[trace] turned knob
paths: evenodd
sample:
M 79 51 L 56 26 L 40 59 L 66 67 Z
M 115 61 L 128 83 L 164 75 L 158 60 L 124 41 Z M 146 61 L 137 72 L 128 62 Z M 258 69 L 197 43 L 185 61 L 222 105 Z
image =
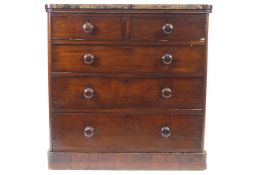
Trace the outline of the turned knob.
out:
M 167 65 L 171 64 L 173 60 L 173 56 L 170 54 L 165 54 L 161 57 L 162 63 Z
M 169 88 L 163 88 L 161 91 L 161 93 L 162 97 L 166 99 L 171 98 L 172 94 L 172 90 Z
M 162 30 L 164 34 L 171 34 L 172 33 L 174 29 L 172 24 L 166 23 L 168 24 L 163 25 Z
M 95 59 L 95 56 L 89 53 L 85 54 L 83 57 L 84 63 L 89 64 L 90 64 L 94 63 Z
M 83 24 L 82 28 L 84 32 L 88 34 L 92 34 L 93 33 L 95 29 L 94 25 L 93 25 L 89 22 L 85 22 L 87 23 Z
M 162 127 L 161 130 L 161 135 L 166 138 L 170 136 L 171 135 L 171 131 L 169 127 L 165 126 L 166 127 Z
M 84 96 L 86 99 L 90 99 L 93 98 L 94 94 L 94 90 L 91 88 L 89 87 L 85 89 L 84 92 Z
M 88 138 L 92 137 L 94 135 L 95 129 L 91 126 L 86 126 L 84 130 L 84 135 Z

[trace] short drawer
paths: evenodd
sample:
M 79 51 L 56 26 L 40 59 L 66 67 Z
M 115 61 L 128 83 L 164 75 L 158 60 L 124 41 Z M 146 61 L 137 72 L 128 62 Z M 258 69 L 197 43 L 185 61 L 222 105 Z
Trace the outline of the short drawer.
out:
M 96 114 L 76 114 L 78 113 L 64 114 L 53 114 L 52 121 L 52 145 L 53 151 L 66 150 L 74 151 L 107 152 L 150 152 L 154 151 L 161 152 L 199 152 L 201 149 L 202 132 L 201 115 L 192 115 L 156 114 L 118 114 L 114 113 Z
M 177 14 L 170 16 L 167 15 L 165 16 L 135 17 L 132 18 L 131 27 L 132 25 L 131 32 L 131 39 L 135 41 L 185 41 L 200 40 L 201 38 L 205 38 L 205 25 L 206 15 L 188 14 Z
M 51 27 L 52 33 L 52 39 L 72 39 L 72 40 L 76 39 L 95 40 L 121 40 L 122 34 L 121 23 L 121 19 L 120 17 L 104 15 L 105 16 L 92 16 L 84 14 L 56 14 L 52 16 L 52 23 Z
M 55 111 L 88 111 L 88 109 L 129 108 L 169 108 L 202 109 L 203 101 L 203 78 L 131 78 L 91 77 L 52 77 L 52 102 L 53 100 L 52 109 Z
M 204 62 L 205 58 L 203 46 L 129 46 L 121 46 L 77 45 L 53 45 L 53 71 L 58 72 L 149 72 L 172 73 L 204 73 Z

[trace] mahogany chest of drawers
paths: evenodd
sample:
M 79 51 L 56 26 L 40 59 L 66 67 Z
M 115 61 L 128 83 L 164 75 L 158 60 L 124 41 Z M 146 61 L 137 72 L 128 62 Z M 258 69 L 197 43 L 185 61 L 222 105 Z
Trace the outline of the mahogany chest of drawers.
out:
M 206 92 L 208 15 L 213 7 L 208 5 L 70 5 L 53 4 L 45 6 L 48 14 L 49 81 L 50 125 L 50 149 L 48 155 L 50 169 L 159 169 L 200 170 L 206 168 L 206 153 L 204 149 L 205 101 Z

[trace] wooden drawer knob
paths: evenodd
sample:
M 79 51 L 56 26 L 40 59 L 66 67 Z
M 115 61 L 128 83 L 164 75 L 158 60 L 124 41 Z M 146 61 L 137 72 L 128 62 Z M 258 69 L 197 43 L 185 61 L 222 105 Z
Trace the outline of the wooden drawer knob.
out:
M 83 24 L 82 28 L 84 32 L 88 34 L 92 34 L 93 33 L 95 29 L 94 25 L 93 25 L 89 22 L 85 22 L 87 23 Z
M 94 90 L 91 88 L 89 87 L 85 89 L 84 92 L 84 96 L 86 99 L 90 99 L 93 98 L 94 94 Z
M 168 24 L 163 25 L 162 30 L 164 34 L 171 34 L 172 33 L 174 29 L 172 24 L 166 23 Z
M 171 64 L 173 60 L 173 56 L 170 54 L 166 54 L 161 57 L 162 63 L 167 65 Z
M 169 88 L 164 88 L 161 90 L 161 94 L 163 98 L 167 99 L 172 97 L 172 90 Z
M 166 138 L 170 136 L 171 135 L 171 131 L 169 127 L 165 126 L 166 127 L 162 127 L 161 130 L 161 135 Z
M 89 53 L 85 54 L 83 57 L 84 63 L 89 64 L 93 64 L 95 60 L 95 56 Z
M 86 126 L 84 130 L 84 133 L 85 137 L 89 138 L 93 136 L 94 135 L 95 129 L 91 126 Z

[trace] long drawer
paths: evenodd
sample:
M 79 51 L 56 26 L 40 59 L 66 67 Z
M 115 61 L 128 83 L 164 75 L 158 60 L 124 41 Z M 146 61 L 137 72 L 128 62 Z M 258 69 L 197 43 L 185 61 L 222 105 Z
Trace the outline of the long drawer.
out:
M 61 151 L 65 150 L 76 151 L 101 152 L 150 152 L 154 151 L 161 152 L 197 152 L 201 151 L 202 130 L 201 115 L 192 115 L 156 114 L 117 114 L 107 113 L 103 114 L 99 113 L 93 114 L 82 114 L 73 113 L 69 114 L 53 114 L 52 121 L 52 143 L 54 151 Z
M 203 78 L 145 78 L 125 78 L 121 77 L 117 78 L 105 77 L 93 77 L 52 77 L 52 109 L 55 111 L 87 111 L 88 109 L 119 108 L 163 108 L 202 109 L 203 101 Z
M 53 45 L 53 71 L 58 72 L 149 72 L 172 73 L 204 73 L 204 62 L 205 54 L 203 46 L 192 46 L 194 47 L 186 46 L 112 46 L 90 45 Z

